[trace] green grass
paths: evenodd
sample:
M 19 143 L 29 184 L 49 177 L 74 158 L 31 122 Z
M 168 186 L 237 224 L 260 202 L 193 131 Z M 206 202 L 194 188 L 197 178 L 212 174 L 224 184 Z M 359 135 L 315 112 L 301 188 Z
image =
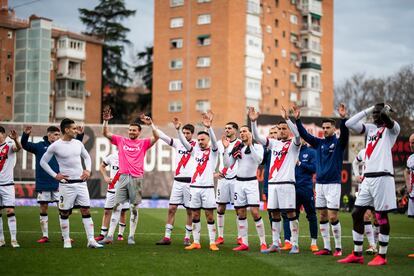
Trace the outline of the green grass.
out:
M 49 210 L 49 227 L 51 243 L 38 245 L 35 241 L 41 236 L 39 222 L 38 209 L 33 207 L 20 207 L 16 209 L 18 228 L 18 238 L 21 248 L 15 249 L 10 247 L 7 224 L 3 214 L 3 225 L 7 242 L 7 248 L 0 248 L 0 275 L 22 275 L 33 274 L 85 275 L 181 275 L 185 274 L 208 275 L 263 275 L 273 273 L 284 275 L 363 275 L 367 273 L 392 275 L 413 275 L 414 261 L 406 256 L 414 251 L 414 221 L 402 215 L 391 215 L 391 237 L 388 257 L 389 265 L 381 267 L 369 267 L 365 265 L 342 265 L 335 262 L 336 258 L 329 256 L 314 257 L 309 251 L 308 225 L 305 216 L 301 216 L 300 234 L 301 254 L 293 256 L 286 253 L 266 255 L 260 253 L 258 239 L 253 222 L 249 221 L 250 245 L 250 252 L 233 252 L 232 249 L 235 245 L 235 218 L 234 211 L 229 211 L 226 216 L 226 244 L 220 247 L 220 252 L 210 252 L 208 248 L 206 220 L 202 220 L 202 249 L 194 252 L 185 251 L 182 244 L 184 216 L 184 210 L 179 210 L 173 235 L 173 244 L 169 246 L 156 246 L 155 242 L 163 236 L 166 214 L 166 209 L 141 209 L 135 246 L 128 246 L 126 241 L 117 242 L 102 249 L 86 249 L 86 240 L 79 212 L 74 213 L 71 217 L 71 237 L 75 239 L 72 249 L 64 249 L 60 237 L 57 212 L 56 207 Z M 352 224 L 350 213 L 341 213 L 344 253 L 348 254 L 352 249 L 351 228 Z M 93 209 L 92 214 L 95 224 L 95 231 L 99 234 L 102 213 L 101 209 Z M 267 242 L 271 241 L 269 225 L 266 220 Z M 365 263 L 373 257 L 367 256 Z M 318 245 L 322 245 L 321 238 Z

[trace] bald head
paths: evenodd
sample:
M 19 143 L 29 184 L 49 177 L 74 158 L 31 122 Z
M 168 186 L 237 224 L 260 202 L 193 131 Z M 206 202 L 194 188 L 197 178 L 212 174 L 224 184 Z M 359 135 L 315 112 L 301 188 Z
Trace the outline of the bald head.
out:
M 410 148 L 413 153 L 414 151 L 414 133 L 410 135 L 409 140 Z

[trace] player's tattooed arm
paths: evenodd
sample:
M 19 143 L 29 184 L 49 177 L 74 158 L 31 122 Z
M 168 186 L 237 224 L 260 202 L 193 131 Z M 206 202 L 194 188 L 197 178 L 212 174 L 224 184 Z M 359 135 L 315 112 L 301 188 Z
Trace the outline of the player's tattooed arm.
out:
M 153 136 L 151 139 L 151 146 L 155 144 L 158 140 L 159 139 L 159 135 L 155 126 L 152 121 L 151 117 L 144 115 L 146 114 L 141 114 L 140 116 L 140 120 L 146 125 L 151 127 Z
M 248 116 L 251 122 L 251 123 L 253 138 L 254 139 L 260 143 L 260 144 L 265 145 L 267 144 L 267 140 L 265 137 L 261 136 L 260 135 L 257 126 L 257 120 L 259 116 L 259 112 L 256 111 L 254 107 L 249 107 L 248 110 Z
M 184 135 L 181 130 L 182 123 L 180 122 L 178 118 L 174 117 L 172 122 L 177 131 L 178 137 L 181 143 L 183 144 L 187 151 L 193 152 L 193 148 L 191 144 L 187 141 Z
M 10 132 L 9 136 L 14 142 L 13 149 L 12 147 L 13 152 L 17 152 L 21 150 L 22 148 L 22 147 L 19 140 L 18 139 L 18 135 L 16 131 L 17 130 L 12 129 Z
M 103 110 L 103 125 L 102 132 L 104 136 L 110 140 L 112 140 L 112 137 L 113 135 L 109 130 L 108 124 L 109 120 L 113 118 L 112 114 L 111 109 L 109 106 L 105 106 Z

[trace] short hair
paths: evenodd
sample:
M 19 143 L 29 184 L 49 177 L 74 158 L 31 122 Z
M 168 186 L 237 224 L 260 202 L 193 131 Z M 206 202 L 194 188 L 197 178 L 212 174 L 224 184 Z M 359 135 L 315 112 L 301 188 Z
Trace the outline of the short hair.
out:
M 135 122 L 132 122 L 128 125 L 130 126 L 134 126 L 138 127 L 139 131 L 143 130 L 142 129 L 141 125 L 139 123 Z
M 60 132 L 60 129 L 58 127 L 54 126 L 51 126 L 47 128 L 47 132 L 49 133 L 56 132 Z
M 72 119 L 66 118 L 65 118 L 61 121 L 60 126 L 60 127 L 62 134 L 65 134 L 65 128 L 68 128 L 71 124 L 75 124 L 75 123 Z
M 195 130 L 195 127 L 191 124 L 187 124 L 183 126 L 183 130 L 184 129 L 188 130 L 193 134 Z
M 336 126 L 336 121 L 334 119 L 330 118 L 325 118 L 322 120 L 322 124 L 325 123 L 329 123 L 333 125 L 334 126 Z
M 288 123 L 284 120 L 279 120 L 281 121 L 278 121 L 277 125 L 283 124 L 287 124 Z
M 243 125 L 239 128 L 241 129 L 242 128 L 246 128 L 250 131 L 248 132 L 251 132 L 251 128 L 247 125 Z
M 208 132 L 206 131 L 200 131 L 196 134 L 199 135 L 204 135 L 202 134 L 209 136 L 210 136 Z
M 2 126 L 0 126 L 0 133 L 4 133 L 2 134 L 6 133 L 5 128 Z
M 239 129 L 239 127 L 237 123 L 233 122 L 229 122 L 227 123 L 226 124 L 226 125 L 230 125 L 237 130 Z

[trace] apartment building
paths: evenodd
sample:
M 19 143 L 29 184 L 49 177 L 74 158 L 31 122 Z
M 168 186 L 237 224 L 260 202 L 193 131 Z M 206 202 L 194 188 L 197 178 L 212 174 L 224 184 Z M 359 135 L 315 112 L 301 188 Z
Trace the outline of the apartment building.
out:
M 0 107 L 2 111 L 0 120 L 5 120 L 21 122 L 55 122 L 67 117 L 87 123 L 100 123 L 102 83 L 102 41 L 95 38 L 75 33 L 54 25 L 51 19 L 41 17 L 33 15 L 27 20 L 17 18 L 12 10 L 8 9 L 7 0 L 0 0 L 0 51 Z
M 173 0 L 167 1 L 155 0 L 154 24 L 153 118 L 159 123 L 168 123 L 172 117 L 178 116 L 184 121 L 196 121 L 199 117 L 199 113 L 212 108 L 216 113 L 216 123 L 222 125 L 229 121 L 244 123 L 246 119 L 246 106 L 253 106 L 267 114 L 279 114 L 280 106 L 302 105 L 302 114 L 312 116 L 330 116 L 333 111 L 333 0 L 320 1 L 316 0 Z

